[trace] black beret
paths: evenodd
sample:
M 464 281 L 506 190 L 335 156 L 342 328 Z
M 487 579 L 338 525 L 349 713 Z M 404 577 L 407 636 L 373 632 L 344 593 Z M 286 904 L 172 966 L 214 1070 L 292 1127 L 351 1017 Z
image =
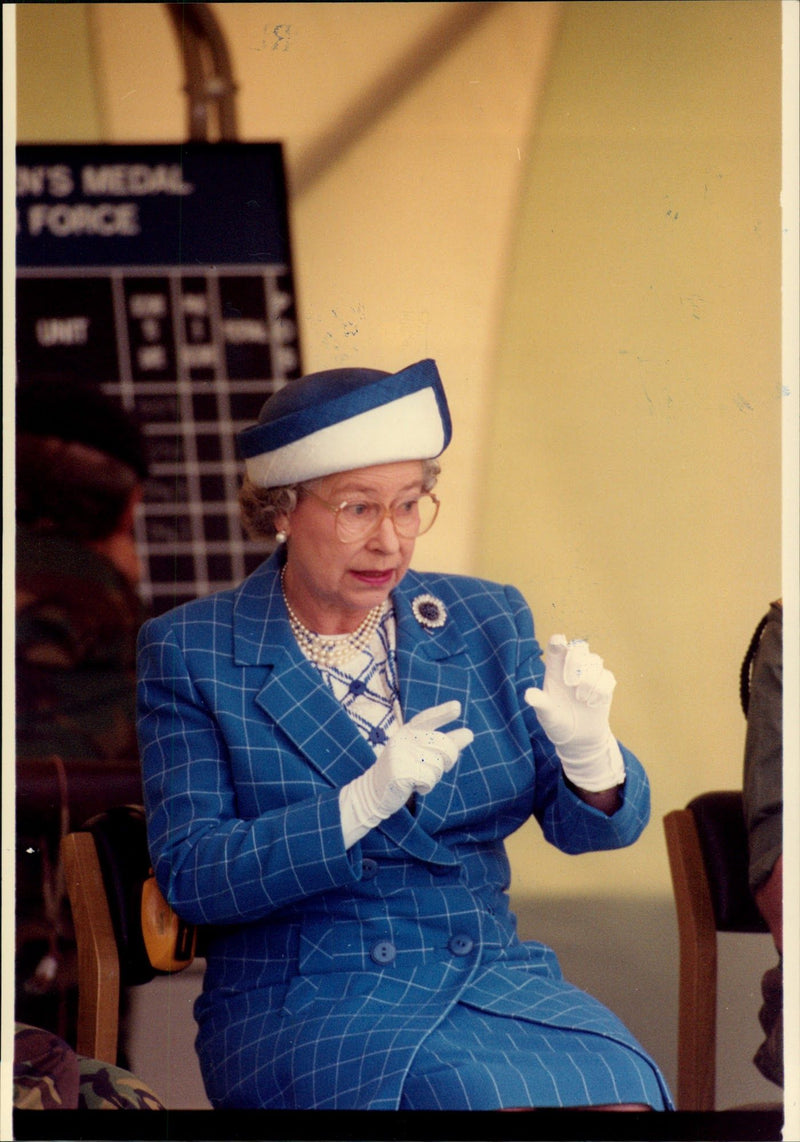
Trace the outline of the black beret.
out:
M 129 465 L 143 481 L 147 477 L 148 467 L 145 439 L 137 418 L 122 407 L 120 401 L 104 393 L 98 385 L 61 375 L 48 375 L 25 380 L 16 388 L 16 432 L 37 436 L 52 436 L 67 442 L 76 442 L 95 449 Z

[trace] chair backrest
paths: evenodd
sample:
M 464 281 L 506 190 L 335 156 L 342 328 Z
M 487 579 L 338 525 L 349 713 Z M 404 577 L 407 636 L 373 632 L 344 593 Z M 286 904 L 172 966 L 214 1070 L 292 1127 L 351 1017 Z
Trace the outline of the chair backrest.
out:
M 145 984 L 160 973 L 151 962 L 142 928 L 142 892 L 151 872 L 144 811 L 139 805 L 119 805 L 95 815 L 79 830 L 68 834 L 62 841 L 62 855 L 78 954 L 78 997 L 77 1052 L 113 1064 L 117 1063 L 120 987 Z M 182 963 L 174 966 L 175 971 L 191 962 L 193 946 Z
M 101 812 L 108 806 L 140 802 L 142 798 L 142 775 L 138 758 L 110 762 L 104 759 L 61 757 L 54 755 L 32 757 L 18 751 L 15 761 L 15 784 L 18 817 L 42 827 L 42 819 L 57 821 L 57 814 L 66 808 L 70 828 L 76 829 L 85 821 Z
M 748 881 L 748 843 L 740 791 L 714 791 L 695 797 L 685 808 L 667 813 L 663 820 L 676 907 L 679 939 L 678 1110 L 705 1111 L 714 1109 L 716 1075 L 717 931 L 768 932 L 750 891 Z
M 61 847 L 67 891 L 71 906 L 78 958 L 78 1015 L 76 1049 L 78 1054 L 116 1065 L 118 1049 L 120 974 L 116 940 L 94 839 L 90 833 L 68 833 L 63 839 Z
M 141 770 L 138 759 L 107 761 L 69 757 L 63 760 L 59 755 L 31 756 L 18 751 L 15 762 L 17 873 L 18 936 L 21 940 L 42 938 L 42 931 L 57 938 L 67 933 L 68 925 L 62 925 L 66 912 L 62 864 L 59 857 L 61 841 L 67 833 L 108 805 L 140 801 L 142 796 Z

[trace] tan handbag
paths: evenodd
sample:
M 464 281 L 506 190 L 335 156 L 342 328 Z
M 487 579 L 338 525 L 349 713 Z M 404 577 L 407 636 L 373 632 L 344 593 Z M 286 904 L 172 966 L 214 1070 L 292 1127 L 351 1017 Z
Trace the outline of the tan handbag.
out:
M 142 885 L 141 910 L 142 933 L 146 950 L 152 966 L 159 971 L 174 973 L 182 970 L 189 966 L 196 954 L 197 934 L 196 926 L 180 919 L 165 899 L 158 886 L 155 876 L 151 874 Z

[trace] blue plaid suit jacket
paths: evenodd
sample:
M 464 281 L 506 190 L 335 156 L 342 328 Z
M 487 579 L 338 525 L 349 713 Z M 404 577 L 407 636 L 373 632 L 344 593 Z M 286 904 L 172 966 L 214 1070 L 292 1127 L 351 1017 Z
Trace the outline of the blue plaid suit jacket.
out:
M 395 592 L 398 668 L 404 717 L 455 698 L 476 738 L 436 787 L 344 851 L 338 806 L 339 789 L 373 763 L 375 754 L 295 644 L 280 586 L 280 552 L 236 588 L 188 604 L 144 624 L 139 641 L 139 730 L 151 854 L 160 886 L 186 920 L 212 925 L 203 993 L 196 1006 L 201 1066 L 212 1103 L 229 1106 L 393 1108 L 419 1042 L 456 1002 L 554 1027 L 589 1029 L 644 1053 L 620 1022 L 600 1004 L 563 981 L 554 953 L 542 944 L 519 941 L 507 898 L 510 873 L 503 840 L 533 815 L 550 843 L 571 854 L 633 843 L 649 819 L 649 785 L 639 761 L 625 748 L 624 804 L 611 818 L 585 804 L 566 786 L 557 757 L 522 695 L 528 686 L 541 684 L 543 668 L 529 608 L 517 590 L 472 578 L 409 571 Z M 425 627 L 413 616 L 412 601 L 425 593 L 440 599 L 448 618 L 438 630 Z

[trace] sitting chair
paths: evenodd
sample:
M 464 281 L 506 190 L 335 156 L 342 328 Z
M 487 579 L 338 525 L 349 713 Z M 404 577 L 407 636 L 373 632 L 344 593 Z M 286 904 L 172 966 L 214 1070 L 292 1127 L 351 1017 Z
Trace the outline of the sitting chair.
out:
M 741 791 L 719 791 L 700 794 L 684 808 L 667 813 L 663 820 L 676 907 L 679 939 L 679 996 L 677 1109 L 706 1112 L 715 1109 L 717 984 L 717 932 L 765 932 L 769 930 L 758 909 L 748 884 L 748 846 Z
M 18 754 L 16 760 L 16 893 L 15 897 L 17 982 L 18 986 L 16 1016 L 24 1023 L 48 1026 L 68 1040 L 74 1039 L 74 936 L 68 904 L 60 848 L 64 836 L 109 805 L 141 801 L 142 781 L 138 758 L 109 762 L 53 755 L 38 757 Z
M 62 841 L 62 856 L 78 954 L 78 1000 L 77 1053 L 111 1064 L 117 1063 L 121 987 L 144 984 L 161 972 L 180 970 L 191 962 L 195 953 L 194 928 L 181 924 L 164 903 L 152 880 L 143 807 L 123 804 L 104 811 L 89 820 L 81 829 L 67 834 Z M 175 955 L 166 969 L 159 958 L 153 964 L 151 934 L 142 925 L 143 894 L 146 902 L 155 896 L 159 904 L 145 908 L 145 918 L 161 937 L 172 922 L 183 938 L 178 947 L 170 944 Z

